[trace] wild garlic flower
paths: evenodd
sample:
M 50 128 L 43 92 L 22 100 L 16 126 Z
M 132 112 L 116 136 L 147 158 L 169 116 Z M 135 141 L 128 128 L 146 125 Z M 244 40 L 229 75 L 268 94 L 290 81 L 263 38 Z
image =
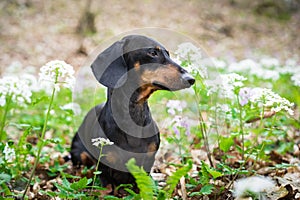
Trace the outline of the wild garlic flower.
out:
M 185 101 L 173 100 L 169 100 L 166 105 L 167 109 L 167 112 L 171 115 L 175 115 L 177 111 L 178 112 L 182 112 L 185 107 L 186 109 L 187 103 Z
M 8 144 L 7 142 L 6 144 L 3 151 L 4 157 L 7 162 L 11 162 L 15 160 L 16 157 L 14 148 L 11 148 Z
M 93 145 L 99 148 L 104 146 L 107 145 L 112 145 L 115 143 L 113 142 L 112 142 L 108 139 L 100 137 L 99 138 L 95 138 L 91 140 Z
M 60 86 L 63 86 L 67 88 L 72 89 L 75 83 L 74 70 L 72 66 L 68 64 L 63 61 L 58 60 L 54 60 L 49 62 L 45 65 L 40 68 L 39 79 L 40 83 L 47 89 L 51 89 L 52 90 L 54 88 L 59 91 L 60 90 Z
M 235 72 L 239 73 L 255 75 L 255 76 L 265 80 L 277 80 L 280 78 L 279 65 L 280 65 L 279 61 L 275 58 L 265 58 L 260 60 L 260 62 L 257 62 L 251 59 L 247 59 L 239 61 L 240 62 L 235 62 L 229 65 L 228 70 L 230 72 Z M 276 70 L 273 69 L 276 68 Z
M 59 107 L 63 110 L 72 110 L 75 115 L 80 115 L 82 111 L 80 105 L 76 103 L 72 103 L 74 102 L 66 104 L 62 106 Z
M 228 71 L 231 72 L 247 72 L 252 69 L 257 69 L 259 67 L 258 62 L 257 64 L 254 60 L 250 59 L 244 59 L 246 60 L 242 60 L 238 62 L 231 63 L 228 68 Z
M 300 87 L 300 69 L 299 72 L 294 74 L 291 78 L 292 82 L 293 80 L 294 85 Z
M 193 43 L 186 42 L 188 43 L 183 43 L 179 45 L 178 44 L 178 48 L 175 52 L 176 57 L 177 56 L 176 60 L 178 60 L 182 63 L 179 64 L 183 65 L 188 72 L 194 74 L 198 74 L 203 78 L 208 78 L 207 69 L 203 62 L 203 57 L 200 49 L 192 44 Z
M 214 94 L 218 94 L 220 96 L 219 97 L 232 99 L 235 98 L 235 93 L 234 93 L 236 89 L 243 87 L 244 83 L 242 82 L 248 79 L 245 77 L 235 73 L 231 73 L 229 74 L 224 74 L 219 76 L 216 80 L 206 81 L 206 83 L 208 91 L 208 95 Z
M 268 108 L 272 111 L 277 112 L 282 111 L 286 111 L 289 115 L 293 115 L 294 113 L 293 109 L 292 108 L 294 104 L 289 101 L 286 99 L 275 93 L 270 89 L 265 88 L 261 88 L 257 87 L 258 88 L 253 88 L 251 94 L 250 101 L 254 104 L 258 105 L 259 107 L 263 107 Z
M 234 182 L 233 192 L 235 197 L 238 199 L 248 197 L 252 195 L 254 195 L 258 198 L 256 199 L 266 199 L 268 198 L 264 196 L 266 192 L 272 191 L 272 189 L 276 186 L 274 182 L 269 178 L 268 177 L 254 176 L 255 177 L 251 177 L 240 179 Z
M 11 101 L 20 105 L 24 107 L 25 103 L 30 103 L 32 94 L 31 89 L 27 81 L 26 80 L 22 80 L 17 77 L 8 76 L 0 79 L 0 106 L 4 106 L 7 102 L 8 98 L 12 100 Z
M 278 59 L 276 58 L 268 57 L 264 57 L 266 58 L 262 58 L 260 61 L 260 63 L 263 67 L 268 68 L 278 68 L 280 65 L 280 63 Z

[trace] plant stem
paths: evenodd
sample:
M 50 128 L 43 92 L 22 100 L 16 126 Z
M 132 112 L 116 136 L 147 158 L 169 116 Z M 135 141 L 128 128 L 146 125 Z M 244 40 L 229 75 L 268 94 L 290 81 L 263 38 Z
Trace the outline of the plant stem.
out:
M 12 95 L 9 95 L 6 101 L 6 104 L 3 116 L 2 121 L 0 128 L 0 141 L 1 141 L 3 136 L 5 124 L 6 123 L 6 119 L 9 109 L 10 104 L 12 99 Z
M 39 161 L 42 149 L 44 145 L 44 139 L 47 126 L 48 121 L 50 114 L 50 113 L 52 106 L 55 94 L 55 88 L 54 86 L 52 93 L 50 101 L 46 115 L 42 131 L 41 135 L 39 139 L 38 147 L 38 151 L 34 164 L 33 169 L 30 175 L 30 177 L 26 186 L 23 194 L 22 199 L 24 199 L 31 182 L 33 178 L 37 165 Z
M 102 154 L 103 145 L 100 145 L 100 150 L 98 159 L 95 170 L 97 171 L 99 166 L 100 160 L 103 155 Z M 97 175 L 98 174 L 94 174 L 92 186 L 92 192 L 93 190 L 93 189 Z
M 245 141 L 244 137 L 243 122 L 243 118 L 242 113 L 243 109 L 242 105 L 241 105 L 239 100 L 239 96 L 237 94 L 237 101 L 239 108 L 239 119 L 240 125 L 239 123 L 240 127 L 240 133 L 242 137 L 242 158 L 244 161 L 245 147 Z
M 201 134 L 204 140 L 204 145 L 207 152 L 207 156 L 211 167 L 214 167 L 211 156 L 211 152 L 210 152 L 208 139 L 205 123 L 202 115 L 201 112 L 200 108 L 197 106 L 198 113 L 199 119 L 199 123 Z M 197 92 L 195 90 L 196 97 L 196 101 L 199 102 L 200 102 Z

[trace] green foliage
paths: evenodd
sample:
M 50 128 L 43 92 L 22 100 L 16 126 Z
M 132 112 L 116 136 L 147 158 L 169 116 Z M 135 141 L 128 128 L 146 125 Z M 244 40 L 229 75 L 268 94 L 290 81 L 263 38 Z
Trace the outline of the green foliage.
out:
M 90 196 L 83 191 L 87 189 L 90 187 L 89 184 L 92 183 L 92 179 L 88 179 L 85 177 L 71 183 L 67 178 L 63 178 L 61 184 L 59 184 L 55 182 L 54 184 L 58 189 L 59 190 L 55 192 L 51 191 L 43 192 L 46 194 L 52 197 L 59 197 L 63 199 L 89 199 L 93 196 Z M 103 190 L 103 188 L 99 187 L 95 187 L 98 189 Z M 95 195 L 100 195 L 98 194 L 92 194 Z
M 173 192 L 181 177 L 186 176 L 187 174 L 192 168 L 193 163 L 192 160 L 188 160 L 186 165 L 180 168 L 170 176 L 167 179 L 166 184 L 167 182 L 167 187 L 165 188 L 168 195 L 169 195 L 170 197 Z
M 232 137 L 225 137 L 221 136 L 220 139 L 220 145 L 219 147 L 222 151 L 227 152 L 228 152 L 233 145 L 234 145 L 234 141 Z
M 300 127 L 298 115 L 291 116 L 286 111 L 282 110 L 269 117 L 262 116 L 272 109 L 270 105 L 261 107 L 266 99 L 241 105 L 241 97 L 239 93 L 244 86 L 252 88 L 266 85 L 281 96 L 300 106 L 300 98 L 299 87 L 292 82 L 293 72 L 282 72 L 285 66 L 283 64 L 279 66 L 259 67 L 263 70 L 275 72 L 279 71 L 277 80 L 267 79 L 259 74 L 250 74 L 251 69 L 242 70 L 239 67 L 237 73 L 248 78 L 239 86 L 222 84 L 220 89 L 231 89 L 233 93 L 230 97 L 221 96 L 218 92 L 212 93 L 199 71 L 193 72 L 197 82 L 190 91 L 195 93 L 165 91 L 155 92 L 149 100 L 152 114 L 158 123 L 169 122 L 167 127 L 162 126 L 164 134 L 160 134 L 168 142 L 177 147 L 173 153 L 180 156 L 182 164 L 168 163 L 176 167 L 180 166 L 174 174 L 166 179 L 167 186 L 161 190 L 141 167 L 136 166 L 135 161 L 131 159 L 126 165 L 136 179 L 140 194 L 136 193 L 129 185 L 121 185 L 129 195 L 123 199 L 156 199 L 161 200 L 171 198 L 181 177 L 185 176 L 187 190 L 189 197 L 209 195 L 217 193 L 215 182 L 223 176 L 230 177 L 237 177 L 237 175 L 250 175 L 255 172 L 251 166 L 255 166 L 260 161 L 267 162 L 271 159 L 269 153 L 274 151 L 281 155 L 289 154 L 294 156 L 295 136 Z M 62 183 L 54 183 L 56 190 L 43 193 L 48 196 L 72 199 L 85 199 L 97 197 L 97 190 L 104 189 L 98 186 L 91 186 L 91 179 L 77 177 L 68 173 L 68 163 L 62 164 L 57 160 L 53 160 L 51 152 L 55 151 L 62 155 L 69 151 L 69 144 L 71 139 L 87 111 L 95 105 L 105 101 L 106 95 L 104 88 L 100 87 L 95 90 L 89 88 L 85 89 L 78 95 L 73 94 L 71 90 L 63 88 L 55 94 L 47 123 L 45 112 L 48 108 L 50 99 L 45 90 L 33 91 L 30 103 L 23 107 L 14 102 L 9 102 L 10 96 L 6 99 L 8 103 L 6 107 L 0 107 L 0 195 L 18 196 L 10 190 L 10 186 L 20 182 L 24 183 L 24 173 L 32 170 L 32 159 L 37 156 L 38 146 L 47 146 L 51 151 L 42 150 L 39 159 L 41 165 L 51 163 L 46 169 L 48 177 L 62 177 Z M 201 162 L 196 168 L 199 169 L 197 177 L 189 177 L 188 173 L 192 167 L 191 149 L 206 149 L 208 157 L 214 156 L 218 162 L 210 163 Z M 168 112 L 167 102 L 171 99 L 186 102 L 186 107 L 172 115 Z M 75 102 L 81 106 L 82 112 L 78 114 L 71 108 L 63 108 L 63 106 L 71 102 L 73 97 Z M 230 63 L 225 63 L 225 67 L 218 69 L 212 68 L 212 73 L 228 74 L 235 70 L 228 70 Z M 274 169 L 286 169 L 293 165 L 272 162 L 270 167 Z M 179 116 L 182 120 L 185 116 L 189 123 L 179 126 L 173 119 Z M 5 147 L 16 153 L 11 160 L 6 158 Z M 194 63 L 190 60 L 186 60 L 181 64 L 186 67 Z M 42 132 L 49 134 L 52 138 L 42 139 Z M 120 198 L 105 195 L 104 199 L 118 199 Z M 215 149 L 210 153 L 211 144 L 217 144 Z M 82 170 L 82 175 L 88 174 L 88 168 Z M 293 110 L 299 113 L 299 107 L 293 106 Z M 249 167 L 248 162 L 251 158 L 253 164 Z M 229 162 L 229 160 L 234 160 L 234 164 Z M 101 173 L 96 171 L 94 175 Z M 33 180 L 39 180 L 36 176 Z
M 151 178 L 144 170 L 144 169 L 137 166 L 135 161 L 132 157 L 126 164 L 126 166 L 129 171 L 134 177 L 136 181 L 137 185 L 137 186 L 140 190 L 140 197 L 143 199 L 153 199 L 155 186 L 154 182 Z

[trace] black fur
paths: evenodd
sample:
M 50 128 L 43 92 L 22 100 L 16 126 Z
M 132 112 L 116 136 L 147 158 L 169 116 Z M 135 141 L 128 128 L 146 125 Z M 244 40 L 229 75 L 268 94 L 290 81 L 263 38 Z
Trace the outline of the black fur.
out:
M 135 185 L 135 181 L 132 175 L 126 170 L 125 163 L 133 156 L 136 160 L 137 165 L 142 166 L 146 172 L 150 172 L 152 166 L 155 158 L 155 154 L 159 147 L 160 141 L 159 131 L 151 115 L 147 100 L 152 93 L 157 90 L 177 90 L 189 87 L 196 81 L 182 68 L 170 59 L 168 51 L 159 43 L 145 36 L 130 35 L 115 43 L 99 55 L 92 65 L 92 69 L 97 80 L 108 88 L 106 103 L 97 106 L 89 111 L 78 131 L 73 139 L 71 149 L 71 158 L 74 165 L 91 165 L 95 163 L 99 155 L 99 150 L 95 147 L 91 145 L 91 139 L 97 137 L 104 137 L 114 142 L 114 146 L 106 146 L 102 149 L 105 155 L 101 160 L 99 168 L 101 172 L 100 177 L 103 186 L 111 185 L 114 188 L 121 184 L 131 184 Z M 167 66 L 172 72 L 168 73 Z M 95 162 L 87 161 L 91 160 Z

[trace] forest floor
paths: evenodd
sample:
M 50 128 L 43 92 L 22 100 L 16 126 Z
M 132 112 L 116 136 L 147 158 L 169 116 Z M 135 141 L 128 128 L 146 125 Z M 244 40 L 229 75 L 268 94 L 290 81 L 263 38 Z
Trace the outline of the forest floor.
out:
M 300 12 L 291 13 L 288 20 L 280 19 L 275 13 L 273 17 L 269 17 L 256 13 L 257 1 L 220 1 L 189 1 L 183 2 L 178 0 L 174 1 L 142 1 L 134 0 L 124 3 L 115 0 L 109 1 L 92 1 L 91 11 L 95 16 L 95 26 L 97 33 L 82 35 L 75 33 L 87 1 L 44 1 L 30 0 L 24 1 L 16 0 L 14 1 L 2 1 L 0 5 L 1 9 L 0 14 L 0 49 L 1 53 L 0 60 L 0 72 L 16 60 L 26 66 L 35 66 L 39 67 L 50 60 L 57 59 L 64 60 L 77 68 L 81 66 L 91 52 L 103 41 L 120 34 L 137 29 L 149 27 L 166 28 L 188 36 L 198 43 L 212 57 L 233 57 L 239 59 L 250 58 L 259 55 L 266 55 L 281 58 L 293 57 L 299 55 L 300 49 Z

